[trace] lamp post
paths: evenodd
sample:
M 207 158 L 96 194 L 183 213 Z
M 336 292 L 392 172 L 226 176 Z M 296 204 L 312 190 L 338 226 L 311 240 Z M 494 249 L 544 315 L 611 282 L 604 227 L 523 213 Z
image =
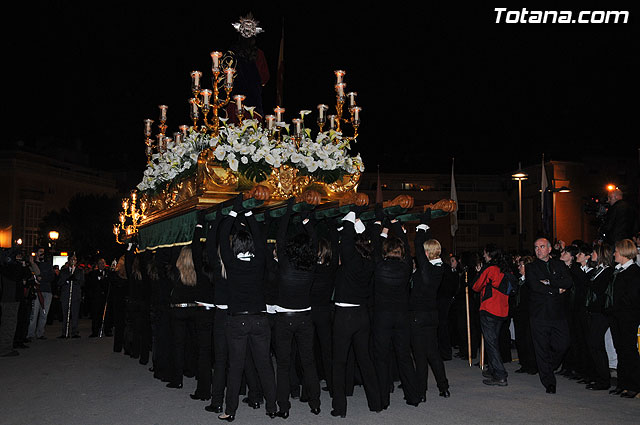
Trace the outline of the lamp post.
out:
M 558 187 L 560 188 L 555 188 L 555 180 L 554 183 L 554 187 L 549 190 L 552 192 L 553 198 L 553 238 L 555 242 L 557 239 L 557 230 L 556 209 L 556 194 L 559 193 L 567 193 L 572 192 L 570 188 L 566 186 Z
M 54 230 L 51 230 L 48 235 L 51 242 L 50 243 L 50 247 L 53 251 L 55 244 L 55 242 L 58 240 L 59 236 L 59 232 Z
M 516 172 L 511 175 L 512 179 L 518 181 L 518 194 L 519 216 L 519 230 L 518 247 L 519 251 L 522 251 L 523 241 L 523 228 L 522 205 L 522 181 L 528 179 L 528 174 L 523 171 L 521 167 L 521 163 L 519 163 L 519 168 Z

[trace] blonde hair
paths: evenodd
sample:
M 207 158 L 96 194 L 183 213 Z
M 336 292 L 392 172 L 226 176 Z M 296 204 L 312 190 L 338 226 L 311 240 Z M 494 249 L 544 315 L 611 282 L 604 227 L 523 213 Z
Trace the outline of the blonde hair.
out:
M 127 279 L 127 277 L 125 265 L 125 257 L 123 254 L 118 260 L 117 265 L 116 263 L 115 271 L 118 277 L 122 279 Z
M 628 239 L 624 239 L 615 243 L 615 248 L 618 253 L 622 256 L 630 260 L 635 260 L 638 253 L 637 248 L 635 244 L 632 240 Z
M 197 277 L 193 261 L 191 246 L 183 246 L 181 250 L 178 258 L 176 262 L 176 267 L 180 274 L 180 278 L 183 284 L 187 286 L 195 286 L 197 282 Z
M 430 260 L 432 260 L 440 257 L 441 251 L 441 245 L 438 240 L 434 239 L 429 239 L 423 243 L 424 250 Z

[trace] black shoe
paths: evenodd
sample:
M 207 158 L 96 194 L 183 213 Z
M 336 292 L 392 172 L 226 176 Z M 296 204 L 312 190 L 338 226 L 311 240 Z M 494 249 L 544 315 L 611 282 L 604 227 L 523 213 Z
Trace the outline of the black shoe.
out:
M 450 397 L 450 393 L 449 390 L 444 390 L 439 393 L 439 397 L 440 396 L 444 398 L 448 398 Z
M 609 385 L 603 384 L 592 383 L 588 385 L 587 384 L 586 389 L 590 390 L 599 391 L 603 390 L 607 390 L 611 387 Z
M 15 349 L 7 353 L 0 356 L 1 357 L 9 357 L 18 356 L 20 353 L 16 350 Z
M 228 415 L 225 414 L 218 416 L 218 419 L 229 422 L 233 422 L 235 418 L 235 415 Z
M 527 374 L 531 375 L 535 375 L 539 372 L 535 369 L 529 369 L 527 372 Z
M 346 413 L 341 413 L 335 410 L 333 410 L 330 412 L 331 416 L 336 417 L 346 418 Z
M 82 337 L 81 336 L 77 334 L 75 336 L 74 334 L 71 338 L 77 339 Z
M 89 338 L 94 338 L 98 337 L 98 334 L 93 333 L 89 335 Z
M 14 343 L 13 346 L 14 350 L 16 348 L 25 349 L 30 347 L 28 346 L 23 343 Z
M 311 413 L 315 415 L 319 415 L 321 411 L 320 407 L 316 407 L 318 408 L 313 408 L 311 409 Z
M 636 391 L 626 390 L 620 394 L 621 397 L 626 398 L 635 398 L 638 396 L 639 392 Z
M 301 396 L 299 400 L 300 402 L 304 403 L 308 403 L 309 401 L 308 397 L 304 396 Z
M 515 373 L 525 373 L 529 372 L 523 367 L 518 368 L 520 369 L 515 370 Z
M 174 383 L 170 382 L 165 386 L 168 388 L 180 389 L 183 388 L 183 384 L 181 383 Z
M 482 372 L 482 376 L 485 378 L 493 378 L 493 374 L 490 372 L 488 368 L 485 368 Z
M 591 384 L 592 382 L 591 380 L 586 378 L 583 378 L 579 380 L 576 382 L 579 384 Z
M 609 391 L 609 394 L 616 395 L 620 395 L 623 391 L 623 389 L 617 387 Z
M 323 392 L 324 391 L 329 391 L 329 387 L 327 386 L 325 386 L 321 388 Z
M 190 394 L 190 398 L 194 400 L 196 400 L 205 401 L 210 400 L 211 396 L 201 396 L 196 393 L 192 394 Z
M 426 396 L 421 396 L 419 401 L 422 403 L 426 402 Z
M 270 417 L 271 419 L 275 419 L 273 418 L 277 417 L 277 413 L 275 412 L 266 412 L 266 415 Z
M 279 417 L 283 419 L 287 419 L 289 416 L 289 411 L 278 411 L 276 414 L 277 417 Z
M 37 339 L 42 340 L 46 340 L 47 338 L 47 337 L 43 335 L 43 336 L 38 337 Z
M 556 386 L 552 384 L 546 387 L 546 393 L 551 394 L 555 394 L 556 392 Z
M 494 386 L 507 386 L 508 384 L 507 380 L 505 379 L 498 379 L 492 378 L 490 379 L 486 379 L 482 381 L 485 385 Z
M 25 343 L 30 343 L 32 342 L 32 338 L 26 338 L 22 341 Z
M 210 405 L 205 407 L 205 410 L 209 412 L 218 413 L 222 413 L 223 409 L 222 405 Z
M 406 404 L 414 407 L 418 407 L 419 403 L 421 402 L 417 401 L 419 402 L 411 402 L 408 400 L 407 399 Z

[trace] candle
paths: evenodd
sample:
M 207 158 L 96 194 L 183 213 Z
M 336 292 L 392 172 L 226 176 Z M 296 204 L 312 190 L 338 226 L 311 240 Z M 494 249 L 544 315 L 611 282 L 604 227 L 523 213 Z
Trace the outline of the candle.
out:
M 317 106 L 317 107 L 319 115 L 318 116 L 318 121 L 323 123 L 326 121 L 325 112 L 328 108 L 327 105 L 321 104 Z
M 198 109 L 197 102 L 195 98 L 188 99 L 191 106 L 191 118 L 193 119 L 197 119 L 199 114 L 198 113 Z
M 343 82 L 343 78 L 346 73 L 344 70 L 338 70 L 334 71 L 334 73 L 336 76 L 336 83 L 339 84 Z
M 291 121 L 294 123 L 295 129 L 295 135 L 298 136 L 300 135 L 302 131 L 301 127 L 302 121 L 302 119 L 298 118 L 296 118 Z
M 233 85 L 233 81 L 234 69 L 230 68 L 226 68 L 224 71 L 226 75 L 226 82 L 227 86 L 231 86 Z
M 163 124 L 166 121 L 167 117 L 167 112 L 168 106 L 164 105 L 159 105 L 160 113 L 160 120 Z
M 179 129 L 182 133 L 182 137 L 185 138 L 187 137 L 188 127 L 187 125 L 182 125 L 178 127 L 180 128 Z
M 176 145 L 182 143 L 182 133 L 178 132 L 174 132 L 173 135 Z
M 204 106 L 208 109 L 208 108 L 210 104 L 210 99 L 212 92 L 211 90 L 205 89 L 200 91 L 201 96 L 202 94 Z
M 360 123 L 360 119 L 359 115 L 362 109 L 361 107 L 354 107 L 352 108 L 353 118 L 353 124 L 355 125 L 359 125 Z
M 193 71 L 191 72 L 192 84 L 192 91 L 197 93 L 200 89 L 200 79 L 202 76 L 202 72 L 198 71 Z
M 339 83 L 334 86 L 339 97 L 344 97 L 344 90 L 346 87 L 346 83 Z
M 265 120 L 266 118 L 267 125 L 267 129 L 269 130 L 273 130 L 275 125 L 276 117 L 273 115 L 266 115 Z
M 330 129 L 335 129 L 336 125 L 336 116 L 334 115 L 330 115 L 328 116 L 330 127 Z
M 237 110 L 238 113 L 242 113 L 243 111 L 243 107 L 242 102 L 245 98 L 245 96 L 243 95 L 235 95 L 234 98 L 236 102 Z
M 278 106 L 275 109 L 274 107 L 274 111 L 276 115 L 276 121 L 278 122 L 282 122 L 282 115 L 285 111 L 285 109 Z
M 347 95 L 349 99 L 349 105 L 350 107 L 354 107 L 356 105 L 355 100 L 356 95 L 357 97 L 357 93 L 355 92 L 349 92 Z
M 150 119 L 145 119 L 144 122 L 145 126 L 144 131 L 145 136 L 149 137 L 152 133 L 152 125 L 154 121 Z
M 219 72 L 219 60 L 222 56 L 222 52 L 214 51 L 210 53 L 212 60 L 212 71 L 215 73 Z

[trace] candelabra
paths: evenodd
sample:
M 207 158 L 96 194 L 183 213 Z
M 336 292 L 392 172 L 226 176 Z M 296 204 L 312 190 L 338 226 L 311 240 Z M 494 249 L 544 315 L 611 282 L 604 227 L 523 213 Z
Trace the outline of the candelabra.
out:
M 194 96 L 189 100 L 190 106 L 190 116 L 193 123 L 193 128 L 198 131 L 205 132 L 209 131 L 214 136 L 218 136 L 220 127 L 220 115 L 219 110 L 226 107 L 230 101 L 233 88 L 233 82 L 236 74 L 233 64 L 233 57 L 228 55 L 223 57 L 221 52 L 215 51 L 210 53 L 212 60 L 212 72 L 213 76 L 212 81 L 213 90 L 206 89 L 202 89 L 200 81 L 202 77 L 202 72 L 194 70 L 191 74 L 191 90 Z M 237 95 L 233 98 L 235 102 L 238 118 L 241 123 L 244 113 L 244 106 L 242 102 L 246 99 L 244 95 Z M 200 114 L 200 109 L 202 112 L 204 126 L 198 129 L 198 121 Z M 225 93 L 224 97 L 221 96 L 221 86 Z M 210 122 L 208 117 L 210 111 L 212 114 L 212 118 Z
M 131 193 L 129 198 L 124 198 L 122 202 L 122 210 L 119 215 L 119 223 L 113 224 L 113 232 L 116 237 L 117 243 L 122 244 L 128 239 L 137 233 L 141 221 L 146 218 L 147 204 L 145 199 L 138 200 L 137 192 L 134 189 Z

